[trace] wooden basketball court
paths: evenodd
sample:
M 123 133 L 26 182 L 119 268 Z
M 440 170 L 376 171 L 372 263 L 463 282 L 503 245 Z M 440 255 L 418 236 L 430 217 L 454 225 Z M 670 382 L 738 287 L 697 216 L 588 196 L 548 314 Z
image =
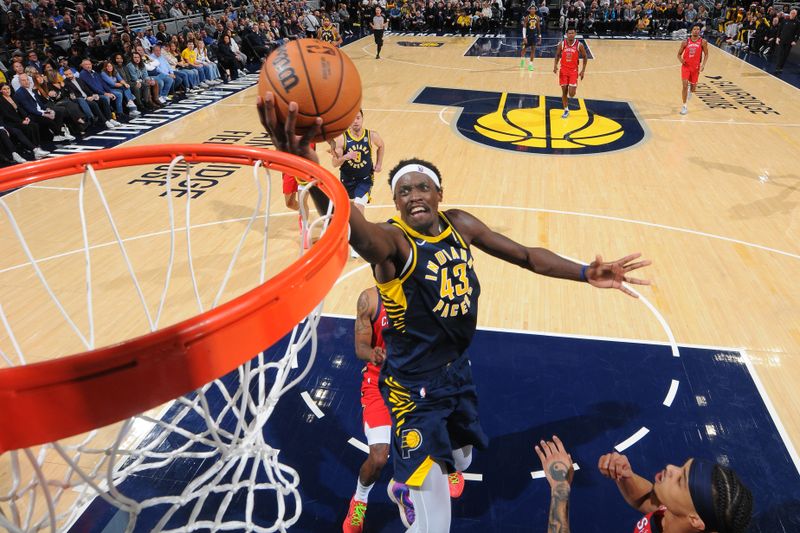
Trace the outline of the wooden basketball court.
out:
M 519 58 L 484 55 L 475 38 L 389 35 L 380 61 L 369 37 L 344 47 L 359 69 L 363 81 L 365 126 L 381 132 L 387 151 L 366 215 L 377 222 L 393 215 L 394 209 L 387 181 L 388 170 L 402 158 L 414 156 L 433 161 L 442 171 L 445 207 L 468 209 L 495 229 L 527 245 L 546 247 L 576 260 L 613 259 L 638 251 L 654 263 L 642 273 L 654 283 L 640 290 L 642 299 L 535 276 L 476 251 L 476 268 L 483 287 L 479 325 L 492 328 L 730 348 L 747 354 L 792 460 L 781 467 L 796 470 L 800 430 L 800 401 L 795 389 L 800 380 L 800 191 L 796 155 L 800 146 L 800 91 L 714 47 L 687 116 L 680 116 L 680 71 L 676 56 L 678 42 L 589 40 L 592 55 L 568 127 L 560 123 L 560 93 L 551 58 L 537 58 L 533 72 L 519 68 Z M 48 281 L 80 329 L 87 330 L 83 248 L 77 204 L 79 177 L 71 176 L 19 190 L 4 197 Z M 163 289 L 167 245 L 165 189 L 152 166 L 102 172 L 103 189 L 152 310 Z M 86 349 L 49 299 L 5 218 L 1 217 L 0 302 L 28 363 Z M 193 253 L 204 307 L 212 302 L 258 194 L 247 171 L 208 172 L 205 192 L 192 201 Z M 147 332 L 147 322 L 128 277 L 98 195 L 90 187 L 86 208 L 92 252 L 97 347 Z M 130 141 L 132 145 L 215 142 L 245 143 L 263 134 L 254 110 L 255 86 Z M 297 253 L 297 216 L 284 208 L 279 176 L 272 174 L 269 274 L 280 271 Z M 199 312 L 187 272 L 185 244 L 178 242 L 175 270 L 160 325 L 166 325 Z M 373 282 L 365 262 L 352 259 L 325 302 L 325 313 L 354 316 L 357 294 Z M 222 298 L 229 298 L 258 283 L 257 246 L 244 253 Z M 6 355 L 16 353 L 6 329 L 0 330 L 0 347 Z M 176 218 L 183 227 L 185 197 L 175 193 Z M 503 38 L 483 38 L 487 48 L 501 49 Z M 324 167 L 334 170 L 322 145 L 317 148 Z M 757 442 L 758 427 L 736 428 Z M 0 474 L 0 489 L 9 484 L 7 462 Z M 585 128 L 593 134 L 582 137 L 571 133 Z M 693 394 L 689 385 L 677 394 Z

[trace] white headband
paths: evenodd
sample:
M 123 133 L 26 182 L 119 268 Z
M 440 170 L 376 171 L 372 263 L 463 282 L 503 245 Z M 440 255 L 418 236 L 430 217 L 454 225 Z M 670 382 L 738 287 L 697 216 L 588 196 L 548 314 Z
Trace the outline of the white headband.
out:
M 391 189 L 394 196 L 396 185 L 399 179 L 410 173 L 414 172 L 423 174 L 429 177 L 436 185 L 437 189 L 441 189 L 440 180 L 434 171 L 424 165 L 416 164 L 409 164 L 400 168 L 392 179 L 391 184 Z

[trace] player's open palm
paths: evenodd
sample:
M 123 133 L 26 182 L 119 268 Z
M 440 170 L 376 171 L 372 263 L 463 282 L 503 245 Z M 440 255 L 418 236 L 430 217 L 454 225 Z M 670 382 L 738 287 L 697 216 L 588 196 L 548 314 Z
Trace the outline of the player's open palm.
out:
M 542 440 L 539 445 L 535 446 L 535 450 L 541 461 L 545 475 L 552 489 L 555 489 L 564 484 L 571 484 L 574 474 L 573 463 L 571 457 L 566 451 L 563 444 L 557 436 L 553 436 L 553 441 L 546 441 Z
M 602 475 L 613 480 L 618 481 L 630 478 L 634 475 L 627 457 L 616 452 L 602 455 L 598 462 L 598 467 Z
M 601 256 L 597 255 L 595 260 L 588 267 L 586 274 L 587 282 L 596 287 L 601 288 L 611 288 L 618 289 L 632 297 L 638 297 L 635 293 L 626 287 L 624 283 L 639 285 L 650 285 L 650 280 L 635 278 L 628 275 L 631 271 L 651 265 L 651 261 L 647 260 L 635 261 L 642 256 L 640 253 L 635 253 L 618 260 L 610 262 L 604 262 Z

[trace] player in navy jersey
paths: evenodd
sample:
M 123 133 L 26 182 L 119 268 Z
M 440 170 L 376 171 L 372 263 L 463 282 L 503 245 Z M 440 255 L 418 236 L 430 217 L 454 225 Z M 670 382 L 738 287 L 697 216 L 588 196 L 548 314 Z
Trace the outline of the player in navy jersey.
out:
M 522 18 L 522 35 L 520 68 L 524 68 L 525 62 L 525 55 L 526 49 L 530 48 L 530 59 L 528 63 L 529 72 L 533 70 L 533 62 L 535 55 L 536 46 L 541 44 L 541 20 L 536 11 L 536 5 L 534 1 L 528 9 L 529 13 Z
M 466 351 L 476 328 L 480 286 L 474 268 L 472 245 L 489 254 L 542 275 L 588 283 L 599 288 L 615 288 L 635 297 L 623 283 L 650 284 L 629 276 L 632 271 L 651 264 L 635 253 L 613 262 L 604 262 L 599 255 L 589 266 L 573 262 L 542 248 L 526 247 L 494 231 L 474 216 L 457 208 L 439 212 L 439 203 L 443 200 L 442 177 L 435 165 L 419 159 L 402 160 L 390 173 L 389 184 L 399 216 L 380 224 L 368 222 L 358 208 L 350 211 L 350 244 L 371 266 L 392 328 L 384 332 L 387 354 L 381 373 L 381 390 L 390 407 L 393 425 L 392 445 L 395 479 L 408 485 L 417 517 L 409 532 L 449 532 L 451 512 L 447 473 L 466 470 L 472 459 L 472 447 L 484 448 L 489 442 L 478 420 L 477 396 Z M 318 162 L 315 152 L 309 148 L 309 140 L 320 133 L 321 119 L 302 137 L 295 134 L 297 103 L 290 103 L 287 121 L 281 125 L 276 118 L 273 93 L 258 101 L 259 116 L 278 149 Z M 328 198 L 316 188 L 310 191 L 321 213 L 327 210 Z
M 377 131 L 364 128 L 363 113 L 360 109 L 351 125 L 341 136 L 333 141 L 332 161 L 334 166 L 340 168 L 340 178 L 356 208 L 363 213 L 371 198 L 371 192 L 374 182 L 374 174 L 381 172 L 385 146 L 382 139 Z M 358 257 L 355 253 L 351 248 L 351 257 Z

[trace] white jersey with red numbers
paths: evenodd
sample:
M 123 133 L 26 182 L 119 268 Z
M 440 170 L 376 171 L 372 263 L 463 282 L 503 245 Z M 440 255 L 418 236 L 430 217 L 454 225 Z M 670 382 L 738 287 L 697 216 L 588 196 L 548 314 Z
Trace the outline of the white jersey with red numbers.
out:
M 663 506 L 653 512 L 648 514 L 636 523 L 633 533 L 662 533 L 661 520 L 667 508 Z
M 682 55 L 682 59 L 686 64 L 686 66 L 692 69 L 696 69 L 700 67 L 703 50 L 702 45 L 703 40 L 701 37 L 696 41 L 692 41 L 691 37 L 689 37 L 685 48 Z
M 562 46 L 561 65 L 561 69 L 565 71 L 578 71 L 579 53 L 579 43 L 577 39 L 575 39 L 571 46 L 566 39 L 564 40 Z

